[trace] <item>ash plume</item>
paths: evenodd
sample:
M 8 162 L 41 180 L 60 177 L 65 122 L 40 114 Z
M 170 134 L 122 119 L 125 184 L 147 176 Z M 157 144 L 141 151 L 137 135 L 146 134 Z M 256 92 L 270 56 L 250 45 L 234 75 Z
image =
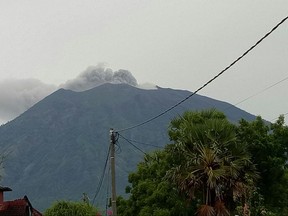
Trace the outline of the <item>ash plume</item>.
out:
M 105 68 L 105 66 L 103 65 L 98 65 L 96 66 L 92 66 L 88 67 L 85 71 L 81 73 L 75 78 L 71 80 L 69 80 L 65 83 L 59 86 L 62 88 L 71 90 L 76 91 L 83 91 L 96 87 L 105 83 L 111 83 L 118 84 L 122 83 L 137 87 L 138 85 L 137 81 L 133 75 L 127 70 L 122 70 L 122 69 L 113 72 L 113 70 L 109 68 Z

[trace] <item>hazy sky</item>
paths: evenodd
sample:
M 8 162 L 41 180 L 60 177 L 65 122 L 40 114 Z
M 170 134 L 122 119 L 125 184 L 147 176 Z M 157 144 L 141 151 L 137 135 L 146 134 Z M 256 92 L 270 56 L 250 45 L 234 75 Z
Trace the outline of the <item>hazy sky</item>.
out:
M 89 66 L 94 66 L 103 62 L 114 71 L 121 69 L 129 70 L 139 83 L 149 82 L 164 87 L 194 91 L 232 62 L 265 34 L 288 14 L 288 0 L 221 0 L 217 1 L 197 0 L 61 0 L 0 0 L 0 124 L 10 119 L 34 102 L 42 98 L 67 81 L 75 78 Z M 200 93 L 207 96 L 234 104 L 288 77 L 288 20 L 260 45 L 236 65 Z M 240 108 L 269 120 L 288 112 L 288 79 L 272 88 L 238 105 Z

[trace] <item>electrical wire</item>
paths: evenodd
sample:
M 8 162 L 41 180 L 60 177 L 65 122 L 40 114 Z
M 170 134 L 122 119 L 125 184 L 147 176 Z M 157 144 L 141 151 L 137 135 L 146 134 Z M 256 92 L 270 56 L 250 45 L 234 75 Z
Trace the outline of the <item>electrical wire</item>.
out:
M 122 150 L 121 146 L 118 144 L 119 134 L 117 133 L 115 133 L 115 146 L 117 147 L 115 151 L 116 154 L 121 154 Z
M 119 155 L 120 154 L 122 153 L 122 149 L 120 145 L 116 145 L 117 148 L 115 150 L 115 154 Z
M 104 178 L 106 171 L 107 166 L 109 158 L 111 145 L 109 145 L 109 147 L 105 162 L 101 177 L 100 176 L 100 180 L 96 190 L 95 195 L 93 199 L 92 205 L 94 205 L 95 200 L 97 196 L 98 196 L 103 183 Z
M 270 121 L 270 122 L 274 121 L 280 117 L 276 117 L 271 120 Z M 288 111 L 287 113 L 281 114 L 284 116 L 288 115 Z
M 145 155 L 147 155 L 146 152 L 145 152 L 141 149 L 132 143 L 131 141 L 120 134 L 118 133 L 121 138 L 123 139 L 135 148 L 139 151 Z
M 162 149 L 165 147 L 161 147 L 156 145 L 140 142 L 135 140 L 127 139 L 128 140 L 131 142 L 136 143 L 143 145 L 154 147 Z
M 150 122 L 151 122 L 167 113 L 181 104 L 196 94 L 207 86 L 215 80 L 239 61 L 257 46 L 266 38 L 273 32 L 282 24 L 288 19 L 288 16 L 282 20 L 267 33 L 259 40 L 252 46 L 240 56 L 235 60 L 228 66 L 215 76 L 195 91 L 185 98 L 171 107 L 167 109 L 159 114 L 142 122 L 142 123 L 137 124 L 123 129 L 117 130 L 117 132 L 121 132 L 133 129 L 144 125 Z
M 288 80 L 288 76 L 279 81 L 273 84 L 258 92 L 238 102 L 225 108 L 224 110 L 230 109 L 230 108 L 238 105 L 258 95 L 268 90 L 286 80 Z

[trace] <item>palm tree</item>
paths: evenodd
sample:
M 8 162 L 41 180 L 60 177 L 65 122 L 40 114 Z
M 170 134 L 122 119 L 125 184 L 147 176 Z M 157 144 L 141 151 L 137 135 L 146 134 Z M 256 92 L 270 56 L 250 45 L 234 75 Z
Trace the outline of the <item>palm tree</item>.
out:
M 255 175 L 252 173 L 256 170 L 250 161 L 250 157 L 245 150 L 245 146 L 237 142 L 235 130 L 235 126 L 228 122 L 223 114 L 215 110 L 210 110 L 201 112 L 186 112 L 183 116 L 172 121 L 169 132 L 170 138 L 174 143 L 169 150 L 183 156 L 180 165 L 174 167 L 167 172 L 167 178 L 177 185 L 180 192 L 185 194 L 189 200 L 201 200 L 197 213 L 200 216 L 226 216 L 231 214 L 229 210 L 233 209 L 233 204 L 236 200 L 241 201 L 244 206 L 247 202 L 248 195 L 251 188 L 251 179 L 254 180 Z

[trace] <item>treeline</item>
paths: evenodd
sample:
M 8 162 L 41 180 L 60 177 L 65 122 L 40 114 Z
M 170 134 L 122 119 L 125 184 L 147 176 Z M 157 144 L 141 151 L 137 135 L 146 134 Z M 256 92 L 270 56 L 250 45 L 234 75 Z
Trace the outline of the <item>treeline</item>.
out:
M 238 215 L 249 216 L 267 215 L 288 216 L 288 171 L 287 167 L 288 155 L 288 128 L 284 123 L 284 116 L 280 116 L 276 122 L 271 124 L 264 121 L 261 117 L 257 117 L 252 123 L 242 120 L 236 125 L 229 122 L 223 113 L 215 110 L 209 110 L 198 112 L 187 112 L 171 121 L 168 131 L 171 142 L 162 150 L 145 155 L 144 161 L 140 162 L 136 171 L 129 175 L 130 186 L 125 189 L 130 198 L 126 199 L 119 197 L 117 201 L 119 216 L 179 216 L 183 215 L 214 216 Z

